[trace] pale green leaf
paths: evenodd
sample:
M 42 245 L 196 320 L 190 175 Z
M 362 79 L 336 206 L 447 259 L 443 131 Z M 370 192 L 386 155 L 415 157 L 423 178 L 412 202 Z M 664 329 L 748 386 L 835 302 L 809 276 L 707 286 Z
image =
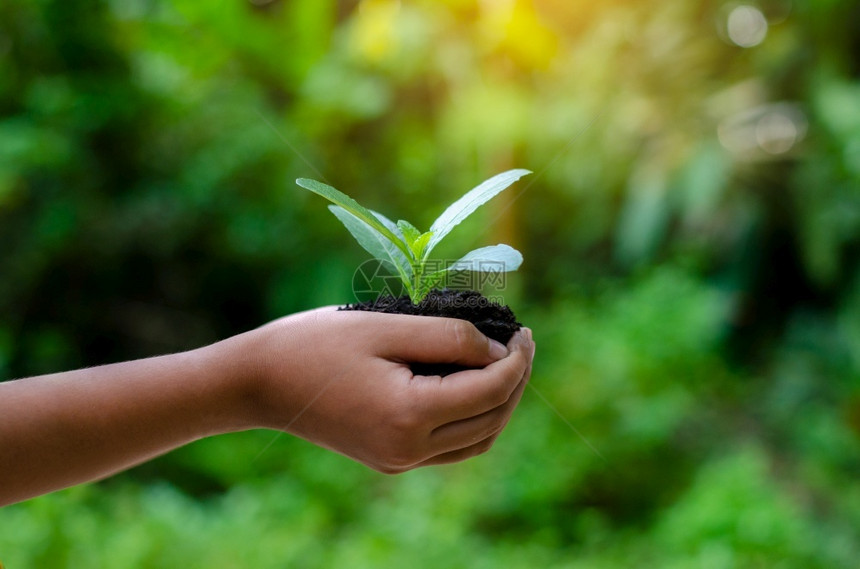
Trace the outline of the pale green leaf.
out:
M 403 233 L 398 225 L 396 224 L 390 219 L 381 213 L 374 210 L 367 210 L 376 217 L 378 221 L 384 225 L 389 231 L 395 235 L 402 244 L 409 245 Z
M 389 240 L 408 257 L 412 253 L 400 237 L 385 224 L 381 222 L 378 216 L 345 194 L 330 186 L 311 179 L 301 178 L 296 180 L 296 184 L 325 198 L 339 206 L 377 231 Z
M 523 260 L 522 254 L 511 246 L 504 244 L 498 244 L 477 249 L 470 252 L 448 267 L 448 271 L 504 272 L 514 271 L 518 269 Z
M 497 175 L 487 180 L 464 195 L 450 206 L 435 220 L 430 229 L 433 234 L 425 251 L 429 252 L 457 225 L 482 205 L 508 187 L 523 176 L 532 172 L 522 169 L 515 169 Z
M 383 262 L 387 269 L 397 273 L 402 277 L 410 278 L 412 274 L 410 262 L 402 252 L 385 236 L 355 215 L 339 206 L 332 205 L 328 207 L 332 212 L 344 225 L 362 247 L 375 258 Z

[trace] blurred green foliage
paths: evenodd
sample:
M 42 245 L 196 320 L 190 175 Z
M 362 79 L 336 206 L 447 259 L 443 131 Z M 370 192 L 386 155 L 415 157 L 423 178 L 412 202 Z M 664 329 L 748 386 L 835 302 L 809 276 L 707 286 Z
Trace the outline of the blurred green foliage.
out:
M 388 478 L 286 435 L 252 431 L 201 441 L 105 482 L 70 489 L 0 510 L 0 558 L 7 567 L 559 567 L 854 567 L 860 555 L 860 24 L 860 10 L 853 0 L 761 0 L 738 12 L 738 3 L 553 0 L 297 0 L 208 2 L 200 0 L 3 0 L 0 13 L 0 376 L 5 379 L 191 348 L 244 330 L 280 315 L 326 303 L 349 303 L 352 272 L 364 258 L 325 210 L 292 184 L 297 176 L 321 177 L 387 214 L 429 224 L 447 203 L 489 175 L 510 167 L 529 167 L 537 174 L 456 235 L 465 247 L 503 240 L 523 251 L 527 262 L 502 292 L 539 341 L 532 386 L 494 451 L 466 463 Z

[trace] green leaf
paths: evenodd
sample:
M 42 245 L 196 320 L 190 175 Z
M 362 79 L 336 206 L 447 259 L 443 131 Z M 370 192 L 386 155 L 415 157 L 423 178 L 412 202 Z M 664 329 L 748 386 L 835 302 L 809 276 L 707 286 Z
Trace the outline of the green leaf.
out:
M 414 261 L 417 257 L 411 247 L 411 243 L 407 239 L 404 234 L 399 225 L 394 223 L 394 222 L 382 214 L 378 212 L 370 210 L 372 214 L 396 236 L 406 247 L 407 253 L 407 257 L 410 261 Z M 403 250 L 399 246 L 398 249 Z
M 508 187 L 523 176 L 532 172 L 522 169 L 515 169 L 497 175 L 487 180 L 464 195 L 450 206 L 435 220 L 430 229 L 433 234 L 425 252 L 429 252 L 457 225 L 482 205 Z
M 511 246 L 504 244 L 498 244 L 477 249 L 470 252 L 445 269 L 449 271 L 505 272 L 517 270 L 523 261 L 522 254 Z
M 421 232 L 414 226 L 406 220 L 399 220 L 396 225 L 401 231 L 406 240 L 407 244 L 412 244 L 421 236 Z
M 403 278 L 411 278 L 412 272 L 411 264 L 407 258 L 390 240 L 368 224 L 350 212 L 339 206 L 331 205 L 328 207 L 332 212 L 344 225 L 362 247 L 374 257 L 383 262 L 387 269 L 397 273 Z
M 428 244 L 433 235 L 432 231 L 428 231 L 419 236 L 418 238 L 411 246 L 417 258 L 422 260 L 422 263 L 426 259 L 427 247 Z
M 345 194 L 330 186 L 311 179 L 301 178 L 296 180 L 296 184 L 325 198 L 339 206 L 377 231 L 385 237 L 408 257 L 411 255 L 409 248 L 397 234 L 381 221 L 378 216 Z

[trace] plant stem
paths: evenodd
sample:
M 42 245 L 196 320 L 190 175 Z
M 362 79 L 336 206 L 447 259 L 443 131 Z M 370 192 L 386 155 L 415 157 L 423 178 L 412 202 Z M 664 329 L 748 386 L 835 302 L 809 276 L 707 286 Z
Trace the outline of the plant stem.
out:
M 426 293 L 422 290 L 423 272 L 423 263 L 419 263 L 412 264 L 413 280 L 412 289 L 410 292 L 410 298 L 413 304 L 418 304 Z

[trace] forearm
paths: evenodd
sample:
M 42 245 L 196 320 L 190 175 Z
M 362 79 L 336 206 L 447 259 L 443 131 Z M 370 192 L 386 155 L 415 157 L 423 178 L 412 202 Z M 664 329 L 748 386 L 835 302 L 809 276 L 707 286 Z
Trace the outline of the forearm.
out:
M 0 384 L 0 506 L 75 484 L 104 477 L 202 437 L 246 427 L 240 407 L 242 398 L 239 366 L 230 364 L 223 347 L 217 345 L 188 352 L 8 382 Z

